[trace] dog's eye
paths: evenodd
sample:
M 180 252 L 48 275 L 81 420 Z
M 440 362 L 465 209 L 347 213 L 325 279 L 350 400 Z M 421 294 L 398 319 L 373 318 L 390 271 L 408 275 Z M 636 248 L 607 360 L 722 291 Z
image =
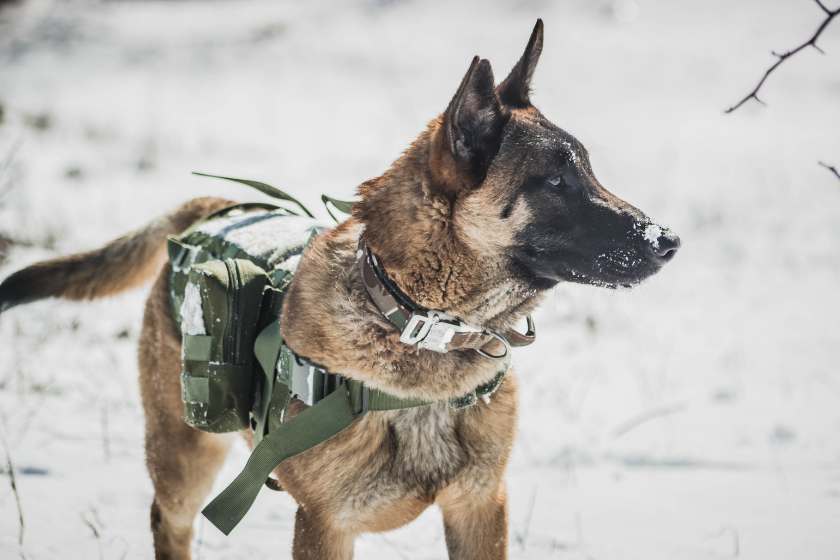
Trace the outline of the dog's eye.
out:
M 555 187 L 560 187 L 563 183 L 563 178 L 562 174 L 558 174 L 558 175 L 552 177 L 547 180 L 547 182 L 551 185 Z

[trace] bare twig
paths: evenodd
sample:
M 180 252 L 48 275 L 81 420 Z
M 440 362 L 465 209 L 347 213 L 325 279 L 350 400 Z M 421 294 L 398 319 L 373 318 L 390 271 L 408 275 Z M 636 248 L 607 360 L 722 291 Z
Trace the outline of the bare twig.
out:
M 787 59 L 810 46 L 822 53 L 824 52 L 816 45 L 817 39 L 833 19 L 840 14 L 840 8 L 832 11 L 826 8 L 824 4 L 819 0 L 814 0 L 827 16 L 812 37 L 806 42 L 794 49 L 783 54 L 771 53 L 778 58 L 776 63 L 768 69 L 752 92 L 735 105 L 724 112 L 728 113 L 733 112 L 749 100 L 753 99 L 759 103 L 764 104 L 757 96 L 760 89 L 771 73 L 777 68 Z
M 20 557 L 25 560 L 25 557 L 22 549 L 25 529 L 25 525 L 23 512 L 20 498 L 16 483 L 15 470 L 5 436 L 3 434 L 0 430 L 0 441 L 2 443 L 7 460 L 8 467 L 8 471 L 11 487 L 15 496 L 19 517 L 19 535 L 18 539 L 20 550 Z
M 820 165 L 826 168 L 834 174 L 839 180 L 840 178 L 840 173 L 834 166 L 830 166 L 820 161 L 819 164 Z
M 90 510 L 94 521 L 88 519 L 85 514 L 87 512 L 81 512 L 80 516 L 84 524 L 90 528 L 96 540 L 99 553 L 100 560 L 104 560 L 104 556 L 102 540 L 102 536 L 99 530 L 102 528 L 102 524 L 97 514 L 95 509 L 91 507 Z
M 46 392 L 41 395 L 41 399 L 31 407 L 29 411 L 22 421 L 20 421 L 20 427 L 16 435 L 14 443 L 15 445 L 19 445 L 23 440 L 34 419 L 49 395 Z M 51 382 L 46 386 L 48 387 L 53 383 Z
M 535 485 L 531 497 L 528 512 L 525 520 L 524 529 L 522 533 L 517 532 L 516 538 L 524 552 L 526 545 L 532 516 L 538 489 L 538 485 Z

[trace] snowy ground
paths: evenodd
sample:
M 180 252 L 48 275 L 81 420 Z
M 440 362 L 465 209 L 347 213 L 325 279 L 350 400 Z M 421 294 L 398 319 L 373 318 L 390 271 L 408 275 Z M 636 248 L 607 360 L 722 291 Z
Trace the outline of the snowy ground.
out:
M 522 385 L 520 434 L 509 473 L 511 558 L 828 560 L 840 557 L 840 183 L 818 160 L 840 166 L 840 22 L 829 28 L 820 41 L 825 57 L 810 49 L 784 64 L 764 85 L 765 108 L 751 102 L 730 116 L 722 112 L 750 90 L 773 60 L 768 51 L 792 48 L 809 37 L 822 19 L 818 6 L 807 0 L 608 1 L 340 2 L 115 2 L 30 0 L 0 9 L 0 166 L 0 236 L 16 242 L 0 255 L 0 278 L 34 261 L 98 246 L 193 196 L 211 194 L 259 200 L 248 188 L 188 175 L 193 170 L 259 179 L 288 190 L 315 209 L 320 193 L 349 198 L 355 185 L 380 173 L 447 103 L 475 53 L 490 59 L 500 80 L 519 57 L 537 16 L 546 22 L 545 50 L 535 79 L 534 103 L 591 149 L 595 171 L 605 186 L 673 228 L 684 239 L 681 253 L 659 276 L 630 293 L 561 285 L 535 316 L 540 335 L 537 345 L 516 353 Z M 52 301 L 15 309 L 0 318 L 0 429 L 15 467 L 26 531 L 20 548 L 18 510 L 5 473 L 0 491 L 0 559 L 148 559 L 152 553 L 147 521 L 152 489 L 143 466 L 142 423 L 134 360 L 144 289 L 88 306 Z M 227 539 L 206 523 L 197 522 L 196 558 L 289 557 L 294 506 L 288 496 L 264 491 L 244 523 Z M 433 508 L 408 527 L 392 534 L 363 536 L 357 543 L 357 558 L 445 559 L 439 513 Z M 243 444 L 232 454 L 216 486 L 219 490 L 238 472 L 247 455 Z

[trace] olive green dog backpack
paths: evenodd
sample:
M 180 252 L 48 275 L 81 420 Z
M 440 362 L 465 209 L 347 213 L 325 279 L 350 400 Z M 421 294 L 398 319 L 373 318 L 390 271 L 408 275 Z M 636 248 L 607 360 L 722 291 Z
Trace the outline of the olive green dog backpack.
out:
M 249 204 L 225 209 L 196 224 L 181 236 L 169 238 L 170 262 L 172 266 L 171 289 L 172 314 L 181 326 L 183 369 L 181 380 L 185 422 L 199 430 L 216 433 L 237 431 L 266 425 L 265 410 L 261 410 L 264 388 L 258 385 L 257 362 L 254 350 L 257 334 L 279 318 L 283 300 L 303 250 L 308 242 L 323 226 L 311 218 L 294 215 L 291 211 L 266 204 Z

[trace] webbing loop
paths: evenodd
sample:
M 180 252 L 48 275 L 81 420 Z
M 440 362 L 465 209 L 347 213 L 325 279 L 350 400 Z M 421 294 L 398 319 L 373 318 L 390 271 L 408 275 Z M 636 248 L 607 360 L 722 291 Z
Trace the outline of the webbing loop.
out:
M 267 435 L 255 448 L 242 471 L 227 488 L 205 507 L 201 514 L 227 536 L 247 513 L 270 474 L 279 464 L 330 439 L 350 426 L 354 419 L 347 389 L 335 391 L 324 399 L 286 421 Z
M 327 211 L 332 218 L 338 223 L 340 220 L 334 216 L 329 207 L 328 203 L 332 204 L 337 210 L 346 214 L 351 214 L 354 202 L 350 201 L 344 201 L 333 198 L 323 194 L 322 193 L 321 198 Z
M 192 173 L 196 175 L 227 180 L 244 184 L 256 189 L 265 194 L 274 198 L 291 202 L 297 205 L 309 218 L 314 218 L 314 215 L 299 201 L 281 190 L 264 183 L 256 181 L 207 174 L 196 172 Z

